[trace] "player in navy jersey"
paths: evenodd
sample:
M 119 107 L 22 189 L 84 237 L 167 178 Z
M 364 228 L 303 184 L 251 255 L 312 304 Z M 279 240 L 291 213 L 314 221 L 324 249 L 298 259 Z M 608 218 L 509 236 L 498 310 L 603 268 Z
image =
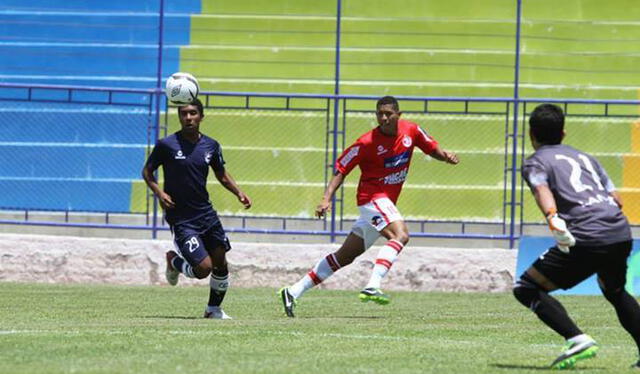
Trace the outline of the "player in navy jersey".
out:
M 400 119 L 401 114 L 397 100 L 389 95 L 379 99 L 376 105 L 376 115 L 379 126 L 363 135 L 344 151 L 335 164 L 335 173 L 328 185 L 321 201 L 316 210 L 317 217 L 322 218 L 329 209 L 333 195 L 343 182 L 346 176 L 357 166 L 362 170 L 357 190 L 357 202 L 360 215 L 342 246 L 334 253 L 329 254 L 318 262 L 309 272 L 293 285 L 279 291 L 285 314 L 290 317 L 294 317 L 294 307 L 297 301 L 306 291 L 319 284 L 341 268 L 350 264 L 370 247 L 381 236 L 388 240 L 378 253 L 369 281 L 359 295 L 360 300 L 364 302 L 372 301 L 383 306 L 390 302 L 390 297 L 380 290 L 381 282 L 388 272 L 409 240 L 409 232 L 401 214 L 395 206 L 408 172 L 414 147 L 435 159 L 454 165 L 458 163 L 458 158 L 455 153 L 442 150 L 437 142 L 415 123 Z
M 518 301 L 535 313 L 542 322 L 566 339 L 566 344 L 561 355 L 552 362 L 552 368 L 564 369 L 573 367 L 578 360 L 595 356 L 598 346 L 594 339 L 583 333 L 571 319 L 564 307 L 548 293 L 557 289 L 569 289 L 596 273 L 598 282 L 604 296 L 614 307 L 621 324 L 633 338 L 640 350 L 640 308 L 636 300 L 625 289 L 627 262 L 632 246 L 631 231 L 627 220 L 621 210 L 622 203 L 613 183 L 599 162 L 592 156 L 566 145 L 561 144 L 564 136 L 564 114 L 558 106 L 543 103 L 533 111 L 530 117 L 530 140 L 536 152 L 525 161 L 522 172 L 523 177 L 529 186 L 540 209 L 545 216 L 551 231 L 557 243 L 537 259 L 518 280 L 514 288 L 514 295 Z
M 210 275 L 210 297 L 204 314 L 204 318 L 230 319 L 220 307 L 229 285 L 226 252 L 232 248 L 216 213 L 211 204 L 206 187 L 207 178 L 210 166 L 221 185 L 234 194 L 247 210 L 251 205 L 251 200 L 239 187 L 226 169 L 220 145 L 217 141 L 201 133 L 198 128 L 204 117 L 203 104 L 196 98 L 192 103 L 178 108 L 181 130 L 157 142 L 142 171 L 144 180 L 157 197 L 172 231 L 177 252 L 171 251 L 166 252 L 167 267 L 166 277 L 169 284 L 176 285 L 180 273 L 190 278 L 204 279 Z M 154 172 L 160 165 L 164 169 L 164 191 L 160 188 L 154 176 Z

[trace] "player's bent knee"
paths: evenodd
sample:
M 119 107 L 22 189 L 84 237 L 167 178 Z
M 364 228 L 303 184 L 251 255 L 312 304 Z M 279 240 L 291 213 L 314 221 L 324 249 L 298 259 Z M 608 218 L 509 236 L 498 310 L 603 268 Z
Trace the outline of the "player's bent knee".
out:
M 616 303 L 620 298 L 625 291 L 623 287 L 610 288 L 606 288 L 602 285 L 600 285 L 600 288 L 604 297 L 610 302 L 612 303 Z
M 203 279 L 207 277 L 211 274 L 212 270 L 212 266 L 210 261 L 203 261 L 203 262 L 198 265 L 198 266 L 194 267 L 194 274 L 197 279 Z
M 352 263 L 358 256 L 344 256 L 346 255 L 340 256 L 336 255 L 336 259 L 340 266 L 341 267 L 347 266 L 348 265 Z
M 623 285 L 615 284 L 609 284 L 608 286 L 602 278 L 598 277 L 598 284 L 601 291 L 604 297 L 610 302 L 615 303 L 621 296 L 623 292 L 626 292 Z M 618 282 L 613 282 L 616 283 Z
M 531 308 L 538 299 L 538 291 L 537 289 L 521 286 L 517 286 L 513 288 L 513 294 L 516 299 L 523 305 L 528 308 Z
M 210 269 L 204 269 L 199 267 L 194 269 L 194 276 L 198 279 L 204 279 L 206 278 L 210 275 L 211 271 Z
M 409 241 L 410 237 L 408 232 L 402 231 L 395 234 L 390 236 L 392 237 L 389 239 L 395 240 L 401 243 L 402 243 L 403 246 L 407 244 Z
M 540 286 L 538 285 L 525 273 L 517 282 L 513 289 L 513 294 L 516 299 L 523 305 L 528 308 L 534 310 L 536 305 L 540 298 L 540 291 L 544 292 Z

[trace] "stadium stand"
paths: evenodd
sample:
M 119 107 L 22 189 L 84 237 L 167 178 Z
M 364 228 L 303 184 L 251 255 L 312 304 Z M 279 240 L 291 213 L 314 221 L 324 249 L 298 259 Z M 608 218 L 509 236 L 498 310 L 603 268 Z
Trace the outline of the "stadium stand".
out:
M 39 90 L 40 102 L 6 101 L 2 108 L 4 123 L 0 139 L 3 149 L 0 170 L 0 186 L 7 192 L 2 200 L 2 208 L 75 211 L 130 212 L 131 180 L 139 178 L 140 167 L 144 161 L 150 123 L 149 109 L 143 105 L 150 99 L 141 94 L 135 99 L 141 106 L 81 104 L 59 104 L 44 102 L 49 99 L 56 100 L 67 93 L 53 90 Z M 0 47 L 0 82 L 138 88 L 154 88 L 157 82 L 159 2 L 154 0 L 132 1 L 119 0 L 93 3 L 89 8 L 84 1 L 53 2 L 42 0 L 25 2 L 1 0 L 0 33 L 2 40 Z M 189 13 L 199 11 L 200 1 L 167 1 L 165 21 L 164 42 L 174 47 L 164 49 L 163 72 L 178 71 L 179 55 L 176 45 L 189 44 Z M 100 93 L 81 91 L 75 93 L 74 100 L 90 100 Z M 22 100 L 23 92 L 15 90 L 15 97 Z M 3 98 L 12 98 L 4 90 Z

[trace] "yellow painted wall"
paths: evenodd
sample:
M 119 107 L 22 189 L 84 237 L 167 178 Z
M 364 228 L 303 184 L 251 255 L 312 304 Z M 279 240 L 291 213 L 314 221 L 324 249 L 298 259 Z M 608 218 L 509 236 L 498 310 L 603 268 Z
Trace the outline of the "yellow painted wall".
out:
M 621 194 L 624 204 L 623 209 L 632 224 L 640 224 L 640 121 L 631 124 L 631 153 L 623 156 L 623 182 Z

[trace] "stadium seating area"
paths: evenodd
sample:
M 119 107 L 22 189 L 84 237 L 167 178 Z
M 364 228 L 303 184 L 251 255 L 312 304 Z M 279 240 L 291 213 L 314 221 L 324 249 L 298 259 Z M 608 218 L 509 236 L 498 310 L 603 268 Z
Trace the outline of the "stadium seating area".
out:
M 0 167 L 0 183 L 8 193 L 3 199 L 2 207 L 47 210 L 130 212 L 131 180 L 139 179 L 141 166 L 144 161 L 152 117 L 143 103 L 150 100 L 141 93 L 140 106 L 77 104 L 5 101 L 2 110 L 5 121 L 0 139 L 3 144 L 3 161 Z M 144 88 L 156 87 L 158 54 L 158 0 L 132 1 L 119 0 L 92 3 L 90 8 L 82 1 L 53 2 L 42 0 L 25 2 L 1 0 L 0 33 L 3 37 L 0 43 L 0 81 L 18 83 Z M 169 47 L 164 49 L 163 72 L 178 71 L 179 62 L 178 45 L 189 44 L 189 13 L 199 10 L 199 1 L 167 1 L 164 41 Z M 40 100 L 65 98 L 67 91 L 39 90 Z M 77 92 L 73 100 L 91 100 L 90 92 Z M 16 89 L 14 96 L 21 99 L 25 92 Z M 3 90 L 3 98 L 14 97 Z
M 342 1 L 340 92 L 346 94 L 488 97 L 511 97 L 513 93 L 516 2 L 511 0 L 473 1 L 398 0 L 392 7 L 381 0 L 359 1 Z M 153 134 L 149 98 L 141 93 L 138 105 L 56 104 L 28 101 L 10 101 L 13 90 L 0 90 L 1 110 L 7 124 L 0 137 L 4 151 L 0 157 L 0 185 L 11 191 L 1 207 L 81 211 L 140 212 L 146 209 L 145 189 L 138 174 Z M 165 0 L 162 76 L 181 70 L 196 74 L 204 91 L 333 93 L 335 75 L 336 11 L 334 2 L 199 0 Z M 137 89 L 153 89 L 157 84 L 158 0 L 91 2 L 73 0 L 64 2 L 0 0 L 0 82 L 118 87 Z M 640 50 L 638 25 L 640 12 L 631 0 L 615 0 L 604 12 L 598 0 L 540 1 L 534 6 L 524 1 L 521 46 L 521 97 L 632 99 L 638 98 Z M 266 200 L 285 194 L 301 200 L 283 211 L 256 205 L 256 214 L 311 215 L 302 208 L 324 183 L 324 119 L 290 113 L 226 111 L 223 118 L 234 128 L 221 134 L 229 160 L 255 166 L 255 171 L 238 171 L 240 179 Z M 504 117 L 467 115 L 450 118 L 443 115 L 420 117 L 437 138 L 463 152 L 467 162 L 459 173 L 450 174 L 428 165 L 413 172 L 415 186 L 430 182 L 428 201 L 431 218 L 463 219 L 467 218 L 494 219 L 502 215 L 503 183 Z M 640 182 L 630 173 L 637 161 L 637 126 L 630 120 L 619 119 L 569 122 L 573 143 L 602 156 L 617 185 L 627 189 L 627 197 L 635 199 Z M 346 143 L 371 124 L 369 120 L 354 116 L 347 127 Z M 299 138 L 273 138 L 269 135 L 281 133 L 283 123 L 289 134 L 306 133 Z M 449 201 L 437 201 L 441 190 L 457 192 Z M 417 187 L 406 195 L 417 200 L 427 192 Z M 478 174 L 489 158 L 496 168 Z M 411 206 L 402 209 L 416 216 L 424 209 Z M 606 132 L 616 135 L 616 141 L 606 141 Z M 169 130 L 175 129 L 176 117 L 170 117 Z M 44 98 L 61 93 L 39 91 Z M 347 186 L 346 199 L 351 199 L 353 186 Z M 294 164 L 295 176 L 284 172 Z M 242 143 L 253 136 L 253 144 Z M 461 202 L 476 201 L 471 207 Z M 226 196 L 221 207 L 227 209 Z

